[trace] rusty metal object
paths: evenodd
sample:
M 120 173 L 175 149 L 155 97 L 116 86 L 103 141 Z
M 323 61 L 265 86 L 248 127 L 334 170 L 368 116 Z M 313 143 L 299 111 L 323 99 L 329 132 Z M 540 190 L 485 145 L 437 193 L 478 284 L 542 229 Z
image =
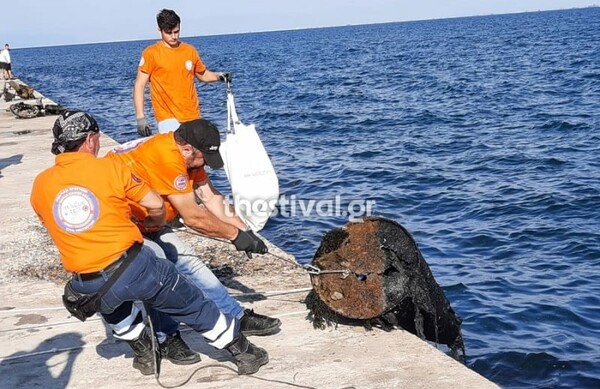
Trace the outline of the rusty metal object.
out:
M 441 288 L 437 283 L 411 235 L 399 223 L 383 218 L 367 218 L 360 222 L 350 223 L 339 229 L 332 230 L 324 236 L 311 264 L 321 270 L 322 274 L 311 274 L 312 292 L 307 298 L 307 305 L 312 315 L 313 324 L 318 328 L 323 328 L 323 322 L 339 322 L 339 317 L 363 322 L 367 328 L 374 323 L 383 323 L 383 328 L 401 327 L 425 339 L 446 344 L 454 350 L 464 350 L 460 328 L 461 320 L 453 311 Z M 345 269 L 345 274 L 326 272 Z
M 347 228 L 347 234 L 335 250 L 315 257 L 312 263 L 322 270 L 329 270 L 344 269 L 350 271 L 350 275 L 331 274 L 311 275 L 311 280 L 314 290 L 329 307 L 343 316 L 354 319 L 368 319 L 381 315 L 391 307 L 388 302 L 384 293 L 384 285 L 382 275 L 385 271 L 385 254 L 377 241 L 371 238 L 376 234 L 377 224 L 372 222 L 350 224 Z

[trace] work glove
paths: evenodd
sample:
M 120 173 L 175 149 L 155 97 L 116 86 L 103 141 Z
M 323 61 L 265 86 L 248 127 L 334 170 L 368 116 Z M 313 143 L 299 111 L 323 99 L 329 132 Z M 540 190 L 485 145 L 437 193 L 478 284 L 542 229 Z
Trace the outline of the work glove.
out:
M 231 241 L 234 245 L 238 251 L 244 251 L 248 254 L 252 253 L 265 254 L 269 251 L 265 243 L 259 238 L 251 231 L 247 231 L 239 230 L 237 237 Z M 252 256 L 248 255 L 250 258 Z
M 140 118 L 136 119 L 137 123 L 137 131 L 140 136 L 145 137 L 152 135 L 152 132 L 145 117 Z
M 223 72 L 219 73 L 219 80 L 221 81 L 230 83 L 232 80 L 232 74 L 229 72 Z

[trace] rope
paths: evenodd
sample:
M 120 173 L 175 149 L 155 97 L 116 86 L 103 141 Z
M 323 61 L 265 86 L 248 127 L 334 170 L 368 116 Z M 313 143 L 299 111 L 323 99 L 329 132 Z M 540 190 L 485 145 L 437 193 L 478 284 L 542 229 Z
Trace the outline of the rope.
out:
M 89 347 L 96 346 L 93 344 L 86 344 L 86 345 L 74 347 L 64 348 L 55 348 L 48 350 L 36 352 L 33 352 L 21 355 L 12 356 L 1 358 L 0 359 L 2 362 L 7 361 L 19 359 L 27 357 L 31 357 L 41 355 L 53 353 L 59 353 L 61 352 L 77 350 Z
M 64 306 L 57 306 L 55 307 L 50 307 L 32 308 L 12 309 L 5 309 L 1 311 L 0 310 L 0 314 L 5 313 L 10 313 L 31 312 L 36 312 L 42 310 L 65 310 Z
M 307 292 L 312 290 L 312 288 L 308 287 L 306 288 L 300 288 L 287 290 L 277 291 L 256 292 L 242 293 L 230 293 L 231 296 L 236 297 L 240 297 L 260 295 L 265 296 L 275 296 L 298 293 Z M 25 312 L 34 312 L 48 310 L 65 310 L 64 306 L 58 306 L 54 307 L 50 307 L 28 308 L 19 309 L 5 310 L 0 311 L 0 315 L 3 314 L 11 314 Z M 0 331 L 0 333 L 40 327 L 44 327 L 52 325 L 61 325 L 61 323 L 68 323 L 66 322 L 61 322 L 53 324 L 46 324 L 33 327 L 22 328 L 7 330 Z M 101 320 L 99 319 L 89 319 L 89 321 Z
M 347 269 L 331 270 L 322 270 L 317 267 L 313 265 L 309 264 L 302 265 L 296 262 L 286 258 L 282 256 L 268 252 L 263 255 L 269 255 L 275 258 L 293 265 L 304 270 L 309 274 L 319 276 L 323 274 L 342 274 L 344 278 L 353 273 Z M 205 238 L 217 241 L 224 243 L 230 244 L 230 241 L 219 238 L 213 237 L 199 233 L 195 231 L 190 231 L 186 225 L 185 227 L 174 229 L 175 231 L 179 231 Z
M 237 374 L 236 370 L 228 366 L 220 364 L 211 364 L 202 366 L 194 370 L 187 379 L 177 384 L 171 385 L 165 384 L 160 381 L 160 375 L 158 367 L 157 354 L 157 344 L 151 319 L 147 315 L 147 320 L 150 328 L 151 334 L 154 362 L 154 375 L 157 382 L 163 388 L 171 389 L 180 387 L 190 382 L 194 375 L 201 370 L 209 368 L 219 368 L 229 370 Z M 0 358 L 2 362 L 48 354 L 53 354 L 87 348 L 97 346 L 94 344 L 87 344 L 75 347 L 59 348 L 53 348 L 49 350 L 27 353 L 26 354 Z M 299 388 L 316 389 L 315 387 L 301 385 L 284 381 L 272 379 L 268 379 L 252 375 L 246 377 L 267 382 L 272 382 Z
M 150 316 L 145 316 L 150 329 L 150 335 L 152 342 L 152 348 L 154 363 L 154 375 L 157 382 L 161 387 L 168 389 L 178 388 L 190 382 L 194 375 L 201 370 L 212 367 L 229 370 L 237 374 L 237 371 L 230 367 L 222 364 L 210 364 L 199 367 L 192 372 L 188 377 L 178 384 L 168 385 L 161 382 L 160 377 L 159 360 L 157 356 L 158 352 L 158 343 L 156 338 L 152 321 Z M 268 379 L 252 375 L 246 377 L 248 377 L 267 382 L 273 382 L 291 386 L 300 388 L 313 389 L 317 388 L 300 385 L 279 380 Z
M 211 364 L 202 366 L 193 371 L 188 378 L 178 384 L 168 385 L 161 382 L 157 354 L 158 347 L 154 331 L 152 320 L 147 315 L 147 321 L 150 328 L 154 363 L 154 375 L 157 382 L 161 387 L 168 389 L 178 388 L 190 382 L 194 375 L 201 370 L 212 367 L 225 369 L 236 373 L 238 372 L 229 366 L 218 364 Z M 325 273 L 343 273 L 347 274 L 348 270 L 321 270 L 311 265 L 309 267 L 301 265 L 296 262 L 272 253 L 265 253 L 273 257 L 291 264 L 304 270 L 311 274 L 319 275 Z M 10 357 L 0 358 L 1 361 L 14 360 L 34 356 L 52 353 L 56 353 L 81 349 L 93 346 L 91 343 L 86 345 L 68 348 L 53 349 Z M 278 295 L 310 291 L 313 288 L 300 288 L 287 291 L 260 292 L 233 294 L 233 296 L 266 295 Z M 253 375 L 246 376 L 260 381 L 277 383 L 299 388 L 312 389 L 317 389 L 314 387 L 301 385 L 285 381 L 265 378 Z M 0 331 L 0 333 L 6 332 L 19 331 L 51 326 L 67 325 L 75 323 L 75 321 L 64 322 Z M 228 240 L 212 237 L 195 232 L 190 231 L 186 228 L 180 228 L 175 230 L 229 244 Z M 0 311 L 0 313 L 7 312 L 12 313 L 45 310 L 54 310 L 61 309 L 61 307 L 43 307 L 27 309 Z M 287 316 L 307 312 L 307 310 L 284 314 L 278 316 Z M 102 320 L 99 318 L 89 319 L 88 322 Z
M 311 286 L 306 288 L 290 289 L 291 290 L 283 291 L 260 292 L 242 293 L 230 293 L 231 296 L 240 297 L 256 295 L 273 296 L 283 295 L 288 294 L 298 293 L 310 291 L 312 290 Z
M 72 348 L 60 349 L 53 348 L 53 349 L 43 351 L 24 354 L 16 356 L 4 357 L 0 357 L 0 361 L 24 358 L 26 357 L 33 356 L 40 354 L 44 354 L 64 351 L 69 350 L 73 350 L 86 347 L 90 347 L 92 345 L 84 345 L 86 346 Z M 0 333 L 7 332 L 23 330 L 24 331 L 37 328 L 46 327 L 52 327 L 52 328 L 63 325 L 78 324 L 78 326 L 81 322 L 77 320 L 73 320 L 71 321 L 55 323 L 50 323 L 43 325 L 38 326 L 15 329 L 0 331 Z M 282 317 L 295 315 L 299 314 L 303 314 L 308 312 L 308 310 L 304 310 L 302 311 L 290 312 L 277 315 L 274 317 Z M 195 331 L 191 327 L 184 326 L 181 330 L 181 332 Z M 96 318 L 90 318 L 84 323 L 88 323 L 94 321 L 99 321 L 102 319 L 98 317 Z M 110 344 L 115 344 L 115 342 L 111 342 Z
M 69 321 L 53 323 L 48 323 L 34 326 L 18 328 L 5 330 L 0 331 L 0 333 L 3 333 L 19 331 L 25 331 L 33 329 L 41 328 L 52 327 L 67 325 L 75 323 L 80 323 L 80 321 L 71 320 Z M 87 323 L 95 321 L 99 321 L 102 319 L 98 318 L 91 318 L 85 321 Z

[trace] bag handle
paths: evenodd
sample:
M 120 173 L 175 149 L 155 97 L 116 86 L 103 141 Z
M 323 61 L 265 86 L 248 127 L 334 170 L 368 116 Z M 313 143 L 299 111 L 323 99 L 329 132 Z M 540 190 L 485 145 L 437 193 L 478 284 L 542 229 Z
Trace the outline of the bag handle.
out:
M 227 133 L 235 134 L 235 126 L 241 124 L 241 123 L 237 114 L 235 106 L 233 94 L 229 88 L 227 94 L 227 109 L 228 113 L 227 128 Z

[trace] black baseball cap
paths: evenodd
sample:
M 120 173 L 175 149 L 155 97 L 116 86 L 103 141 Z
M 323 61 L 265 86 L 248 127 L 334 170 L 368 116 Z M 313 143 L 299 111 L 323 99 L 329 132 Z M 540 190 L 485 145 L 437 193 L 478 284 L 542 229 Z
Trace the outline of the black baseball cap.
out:
M 196 119 L 191 121 L 182 123 L 176 132 L 182 139 L 190 145 L 199 150 L 203 153 L 205 163 L 212 169 L 219 169 L 223 167 L 224 163 L 219 152 L 220 143 L 220 135 L 216 126 L 210 122 L 204 119 Z

